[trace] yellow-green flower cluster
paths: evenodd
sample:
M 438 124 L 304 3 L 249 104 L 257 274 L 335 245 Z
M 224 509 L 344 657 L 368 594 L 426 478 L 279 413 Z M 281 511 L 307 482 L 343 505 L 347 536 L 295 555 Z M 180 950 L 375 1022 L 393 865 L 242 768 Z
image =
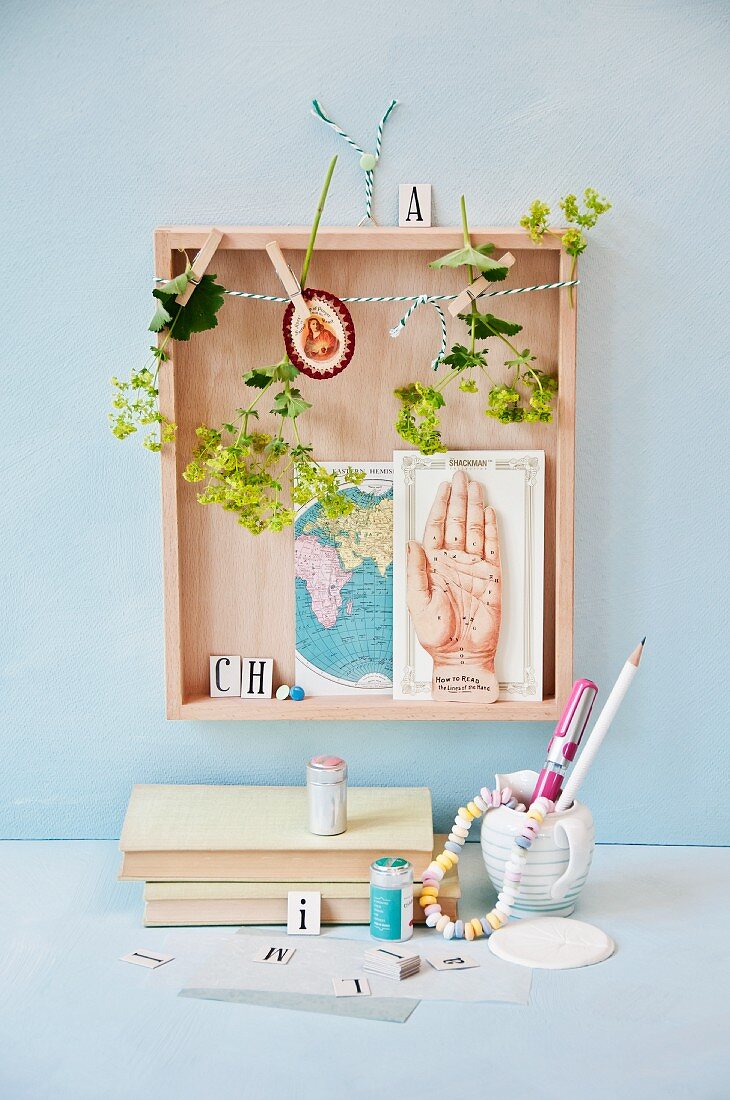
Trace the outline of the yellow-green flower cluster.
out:
M 506 424 L 511 423 L 529 422 L 550 423 L 553 417 L 553 400 L 558 388 L 557 379 L 538 370 L 531 368 L 516 378 L 512 385 L 502 384 L 494 387 L 490 390 L 486 415 Z M 527 406 L 522 405 L 523 397 L 517 385 L 525 387 L 530 394 Z
M 585 210 L 581 211 L 577 197 L 572 193 L 560 200 L 560 206 L 565 214 L 567 221 L 586 229 L 594 228 L 599 216 L 611 209 L 611 203 L 601 197 L 594 188 L 586 188 L 584 192 L 583 201 L 585 205 Z
M 532 240 L 536 243 L 541 243 L 543 237 L 548 228 L 548 221 L 550 214 L 550 207 L 539 200 L 535 200 L 530 207 L 529 212 L 520 219 L 520 226 L 526 229 L 529 233 Z
M 545 374 L 534 366 L 536 358 L 527 347 L 520 351 L 509 338 L 522 331 L 519 324 L 473 310 L 470 314 L 458 315 L 471 330 L 472 338 L 470 347 L 456 343 L 442 362 L 451 369 L 434 387 L 415 382 L 394 391 L 401 404 L 395 427 L 402 438 L 426 455 L 445 451 L 438 412 L 446 403 L 443 391 L 458 376 L 460 391 L 471 394 L 478 393 L 482 375 L 490 381 L 485 415 L 504 424 L 527 422 L 550 423 L 553 415 L 552 406 L 558 387 L 557 377 Z M 509 383 L 496 383 L 489 374 L 486 346 L 477 351 L 474 346 L 474 338 L 481 340 L 497 338 L 508 346 L 514 357 L 505 361 L 505 367 L 513 372 Z
M 584 231 L 594 228 L 599 217 L 611 208 L 611 204 L 593 188 L 586 188 L 583 195 L 584 209 L 581 209 L 580 202 L 575 194 L 569 194 L 560 200 L 559 205 L 567 221 L 573 227 L 565 231 L 562 236 L 562 246 L 568 254 L 575 258 L 585 250 L 587 243 Z M 548 221 L 551 213 L 550 207 L 540 200 L 535 200 L 530 207 L 528 213 L 520 219 L 520 225 L 527 230 L 532 240 L 540 244 L 545 234 L 550 233 Z
M 403 439 L 410 443 L 425 455 L 430 455 L 448 450 L 441 440 L 440 425 L 437 410 L 445 405 L 445 399 L 438 389 L 415 382 L 394 391 L 402 406 L 394 426 Z
M 112 431 L 116 438 L 123 440 L 137 432 L 140 427 L 157 424 L 157 430 L 147 433 L 142 444 L 150 451 L 159 452 L 163 445 L 174 440 L 177 427 L 159 411 L 157 380 L 160 367 L 170 359 L 165 349 L 170 340 L 189 340 L 192 334 L 217 326 L 216 315 L 224 302 L 224 288 L 216 283 L 214 275 L 205 275 L 194 291 L 187 304 L 182 306 L 176 302 L 175 297 L 189 285 L 192 269 L 188 260 L 184 273 L 154 291 L 155 312 L 147 330 L 157 333 L 165 332 L 159 345 L 150 347 L 151 355 L 143 369 L 132 373 L 129 381 L 111 380 L 116 392 L 112 402 L 113 411 L 109 416 Z
M 300 446 L 292 449 L 294 476 L 291 493 L 292 501 L 299 506 L 317 498 L 325 518 L 334 519 L 350 514 L 354 507 L 352 500 L 342 493 L 343 484 L 360 485 L 364 479 L 366 472 L 350 468 L 343 474 L 326 470 L 311 457 L 311 447 Z
M 285 357 L 280 363 L 248 372 L 244 377 L 247 386 L 259 391 L 248 407 L 237 410 L 234 420 L 214 429 L 204 425 L 196 429 L 199 442 L 183 474 L 185 480 L 196 483 L 207 481 L 197 498 L 201 504 L 216 504 L 237 515 L 238 523 L 253 534 L 280 530 L 293 524 L 296 506 L 317 498 L 326 518 L 336 518 L 349 514 L 355 505 L 342 491 L 343 484 L 360 484 L 365 472 L 349 469 L 343 474 L 327 471 L 313 458 L 311 446 L 302 442 L 296 424 L 297 417 L 311 406 L 291 384 L 299 372 Z M 249 430 L 249 420 L 259 417 L 254 405 L 278 381 L 283 387 L 274 397 L 271 412 L 276 418 L 277 429 L 273 434 Z
M 524 411 L 520 406 L 521 395 L 515 387 L 505 384 L 492 387 L 489 393 L 486 415 L 496 419 L 503 423 L 519 422 L 524 420 Z
M 153 372 L 146 367 L 131 374 L 129 381 L 122 381 L 115 377 L 110 380 L 115 391 L 112 403 L 113 410 L 109 415 L 111 429 L 116 438 L 123 440 L 135 433 L 142 427 L 157 425 L 157 429 L 147 433 L 143 440 L 143 444 L 148 450 L 156 452 L 160 451 L 164 443 L 170 442 L 175 438 L 176 426 L 159 411 L 158 404 L 157 371 Z M 152 351 L 159 364 L 168 358 L 162 349 L 153 348 Z

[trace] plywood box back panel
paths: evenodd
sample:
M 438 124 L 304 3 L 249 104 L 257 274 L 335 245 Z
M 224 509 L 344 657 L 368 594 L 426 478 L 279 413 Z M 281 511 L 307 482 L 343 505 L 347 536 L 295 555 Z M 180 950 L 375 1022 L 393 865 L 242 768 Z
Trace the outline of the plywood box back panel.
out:
M 198 486 L 186 484 L 180 476 L 196 443 L 195 430 L 199 424 L 218 425 L 251 398 L 240 376 L 253 367 L 280 360 L 282 305 L 227 298 L 217 328 L 174 346 L 174 360 L 161 382 L 161 406 L 178 424 L 177 442 L 163 457 L 168 715 L 172 717 L 294 717 L 279 704 L 220 701 L 231 705 L 212 712 L 208 694 L 208 656 L 216 652 L 275 658 L 274 684 L 294 681 L 294 561 L 291 531 L 251 536 L 218 507 L 197 504 Z M 454 383 L 442 420 L 444 441 L 451 449 L 540 448 L 546 452 L 545 689 L 547 703 L 478 705 L 478 717 L 552 717 L 556 706 L 556 553 L 569 573 L 558 588 L 562 605 L 557 634 L 563 681 L 557 685 L 558 698 L 569 689 L 572 633 L 573 389 L 575 315 L 568 311 L 564 290 L 493 299 L 487 308 L 524 326 L 516 342 L 533 350 L 543 370 L 560 373 L 560 424 L 503 426 L 484 416 L 484 396 L 461 394 Z M 409 304 L 352 304 L 357 349 L 348 368 L 334 379 L 320 382 L 301 377 L 301 390 L 314 407 L 300 418 L 301 431 L 321 460 L 391 461 L 393 450 L 405 446 L 393 426 L 398 407 L 392 390 L 416 378 L 427 381 L 441 336 L 434 307 L 421 305 L 396 340 L 388 335 Z M 428 262 L 461 240 L 458 230 L 322 230 L 307 284 L 342 296 L 458 293 L 466 283 L 464 271 L 430 271 Z M 305 229 L 228 230 L 210 268 L 227 288 L 281 295 L 281 287 L 263 247 L 276 236 L 295 272 L 302 261 Z M 475 241 L 494 240 L 498 250 L 511 249 L 517 260 L 505 286 L 526 286 L 561 279 L 561 254 L 554 248 L 537 249 L 519 230 L 475 231 Z M 398 703 L 382 698 L 363 710 L 362 717 L 477 717 L 469 704 Z M 155 242 L 158 275 L 181 269 L 173 247 L 197 248 L 206 234 L 204 228 L 159 230 Z M 308 700 L 301 717 L 355 717 L 352 700 Z M 503 344 L 490 351 L 490 374 L 499 380 L 508 349 Z M 563 538 L 556 540 L 556 486 L 563 498 Z M 449 341 L 465 338 L 464 323 L 449 319 Z M 268 407 L 263 399 L 261 427 L 266 427 Z M 559 475 L 558 462 L 565 465 L 569 477 Z

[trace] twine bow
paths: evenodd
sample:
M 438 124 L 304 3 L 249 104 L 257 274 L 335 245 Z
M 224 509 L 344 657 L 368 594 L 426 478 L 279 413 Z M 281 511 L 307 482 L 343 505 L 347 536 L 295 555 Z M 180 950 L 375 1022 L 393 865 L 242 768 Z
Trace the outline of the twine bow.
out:
M 432 369 L 437 370 L 446 352 L 447 332 L 445 316 L 440 304 L 427 295 L 421 295 L 416 297 L 412 304 L 395 327 L 390 330 L 390 336 L 394 338 L 398 337 L 405 327 L 408 321 L 417 308 L 424 304 L 431 304 L 439 316 L 441 331 L 441 341 L 439 353 L 432 362 Z

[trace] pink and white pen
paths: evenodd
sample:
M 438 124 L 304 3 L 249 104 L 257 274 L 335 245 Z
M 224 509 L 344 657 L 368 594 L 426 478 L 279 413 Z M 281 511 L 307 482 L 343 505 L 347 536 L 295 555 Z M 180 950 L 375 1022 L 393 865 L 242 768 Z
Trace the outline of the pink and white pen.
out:
M 546 758 L 530 801 L 531 805 L 540 795 L 556 802 L 560 794 L 564 777 L 575 755 L 588 722 L 598 689 L 595 683 L 586 679 L 580 679 L 575 682 L 561 717 L 554 731 L 548 746 Z

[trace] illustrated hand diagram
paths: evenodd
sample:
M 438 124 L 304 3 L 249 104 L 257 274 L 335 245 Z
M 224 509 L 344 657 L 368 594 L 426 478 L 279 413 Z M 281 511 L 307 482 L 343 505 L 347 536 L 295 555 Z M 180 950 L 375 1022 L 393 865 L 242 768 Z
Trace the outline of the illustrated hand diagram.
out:
M 433 659 L 433 697 L 497 701 L 500 687 L 493 667 L 501 625 L 502 583 L 498 530 L 494 509 L 484 504 L 482 486 L 459 470 L 451 481 L 440 485 L 425 526 L 423 544 L 408 542 L 407 567 L 407 604 L 419 642 Z

